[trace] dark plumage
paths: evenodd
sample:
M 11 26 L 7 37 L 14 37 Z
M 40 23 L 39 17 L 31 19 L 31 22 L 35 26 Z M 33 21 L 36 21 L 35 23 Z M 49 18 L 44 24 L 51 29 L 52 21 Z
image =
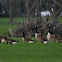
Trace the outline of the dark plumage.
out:
M 6 42 L 7 38 L 8 37 L 2 36 L 0 36 L 0 42 Z
M 7 40 L 7 44 L 15 44 L 19 42 L 20 41 L 18 41 L 11 39 L 7 39 L 6 42 Z
M 47 40 L 51 41 L 55 41 L 58 42 L 58 38 L 54 33 L 52 28 L 51 30 L 50 24 L 48 28 Z
M 35 34 L 35 38 L 43 43 L 45 42 L 46 43 L 50 42 L 48 41 L 46 36 L 41 34 L 42 33 L 38 33 L 37 30 L 37 25 L 35 25 L 36 30 Z
M 25 38 L 25 34 L 23 30 L 22 33 L 23 33 L 22 40 L 25 42 L 33 43 L 35 41 L 30 38 Z

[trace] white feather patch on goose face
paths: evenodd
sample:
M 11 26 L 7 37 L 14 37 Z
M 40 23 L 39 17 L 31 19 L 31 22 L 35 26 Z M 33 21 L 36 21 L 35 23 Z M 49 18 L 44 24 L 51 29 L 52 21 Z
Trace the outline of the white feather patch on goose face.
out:
M 5 39 L 1 39 L 1 42 L 6 42 Z
M 33 43 L 35 41 L 29 41 L 29 43 Z

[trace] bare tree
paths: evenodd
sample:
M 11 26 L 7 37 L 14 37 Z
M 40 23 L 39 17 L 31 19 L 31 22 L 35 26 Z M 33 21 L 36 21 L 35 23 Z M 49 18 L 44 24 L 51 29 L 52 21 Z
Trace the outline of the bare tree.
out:
M 52 18 L 57 19 L 60 12 L 61 12 L 61 8 L 57 6 L 58 5 L 51 0 L 44 0 L 44 3 L 47 9 L 51 14 Z
M 9 5 L 9 12 L 10 22 L 14 21 L 13 20 L 13 18 L 12 9 L 13 11 L 12 6 L 13 8 L 12 4 L 12 0 L 10 0 Z
M 3 5 L 4 5 L 7 10 L 9 14 L 10 22 L 14 21 L 13 20 L 12 12 L 13 8 L 12 4 L 12 0 L 7 0 L 3 2 L 1 1 L 3 0 L 0 0 L 2 4 Z
M 57 0 L 59 1 L 53 0 L 53 2 L 59 6 L 61 9 L 62 7 L 62 0 Z
M 37 8 L 37 14 L 38 20 L 41 20 L 41 6 L 42 0 L 36 0 Z
M 20 17 L 20 13 L 21 7 L 21 0 L 14 0 L 15 12 L 16 17 Z
M 26 14 L 27 14 L 27 20 L 30 20 L 30 12 L 32 14 L 32 11 L 35 14 L 34 11 L 37 10 L 37 20 L 39 20 L 40 21 L 41 20 L 41 3 L 42 3 L 42 0 L 34 0 L 34 1 L 30 1 L 31 5 L 30 6 L 28 0 L 26 0 Z M 36 8 L 35 7 L 36 7 Z M 35 8 L 35 9 L 34 8 Z
M 27 0 L 26 1 L 26 18 L 28 22 L 30 20 L 30 16 L 33 14 L 31 13 L 36 14 L 34 13 L 35 9 L 34 9 L 36 5 L 34 4 L 36 4 L 36 0 L 32 1 L 34 0 L 32 0 L 30 2 L 30 5 L 28 0 Z
M 28 22 L 30 18 L 28 17 L 30 17 L 29 10 L 28 4 L 28 0 L 26 0 L 26 10 L 27 16 L 27 20 Z

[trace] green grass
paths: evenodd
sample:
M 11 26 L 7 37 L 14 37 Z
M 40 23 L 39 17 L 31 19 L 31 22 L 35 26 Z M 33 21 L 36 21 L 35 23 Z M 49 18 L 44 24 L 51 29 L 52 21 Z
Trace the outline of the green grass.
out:
M 4 43 L 3 45 L 3 42 L 0 46 L 0 58 L 1 62 L 60 62 L 58 61 L 62 62 L 62 44 L 58 44 L 54 42 L 49 43 L 47 44 L 43 44 L 39 42 L 35 42 L 31 44 L 27 43 L 24 43 L 20 37 L 19 39 L 17 38 L 15 39 L 21 41 L 17 44 L 13 45 L 8 45 Z
M 12 24 L 9 22 L 9 18 L 0 18 L 0 35 L 7 35 L 9 32 L 9 28 L 15 29 L 13 28 L 15 28 L 15 24 L 14 23 Z M 19 21 L 23 21 L 25 19 L 23 18 L 13 18 L 13 22 Z
M 30 44 L 28 43 L 24 43 L 21 38 L 12 38 L 19 41 L 19 43 L 14 45 L 3 43 L 0 44 L 0 62 L 62 62 L 62 44 L 60 43 L 52 42 L 47 43 L 49 44 L 43 44 L 35 39 L 36 38 L 32 38 L 36 41 L 35 42 Z M 14 27 L 14 25 L 13 24 L 9 24 L 9 19 L 7 18 L 0 18 L 0 35 L 4 35 L 8 32 L 8 28 L 10 27 Z M 21 20 L 23 20 L 21 18 L 19 19 L 16 18 L 16 20 L 14 17 L 14 21 Z

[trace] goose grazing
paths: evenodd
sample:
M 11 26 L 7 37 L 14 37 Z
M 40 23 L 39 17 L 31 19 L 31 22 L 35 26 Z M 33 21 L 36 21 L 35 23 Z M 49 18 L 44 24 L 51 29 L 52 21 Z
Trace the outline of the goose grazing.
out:
M 23 30 L 22 32 L 23 36 L 22 35 L 22 39 L 24 42 L 33 43 L 35 41 L 30 38 L 25 38 L 25 34 Z
M 7 38 L 8 37 L 2 36 L 0 36 L 0 42 L 6 42 Z
M 15 44 L 19 42 L 20 41 L 17 41 L 12 39 L 8 39 L 6 40 L 7 44 Z
M 35 25 L 36 32 L 35 33 L 35 38 L 43 43 L 48 43 L 50 41 L 48 41 L 46 36 L 41 34 L 42 33 L 38 33 L 37 30 L 37 25 Z

